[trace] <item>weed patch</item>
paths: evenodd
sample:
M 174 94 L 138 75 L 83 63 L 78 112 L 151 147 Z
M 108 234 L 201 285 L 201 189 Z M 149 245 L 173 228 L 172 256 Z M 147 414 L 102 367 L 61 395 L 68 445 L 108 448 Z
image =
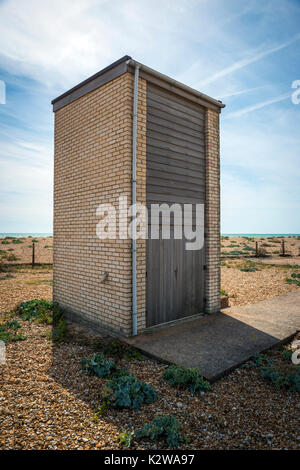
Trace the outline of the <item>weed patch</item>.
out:
M 0 276 L 0 281 L 3 280 L 14 278 L 16 276 L 14 276 L 10 273 L 5 274 L 4 276 Z
M 296 273 L 294 272 L 292 273 L 291 274 L 291 278 L 286 277 L 285 282 L 288 284 L 293 284 L 299 286 L 300 286 L 300 273 Z
M 53 303 L 49 301 L 42 299 L 35 299 L 20 303 L 17 310 L 22 320 L 29 321 L 29 322 L 36 321 L 40 323 L 52 324 L 52 317 Z
M 157 416 L 150 422 L 145 424 L 142 429 L 135 431 L 135 435 L 137 439 L 147 438 L 153 441 L 165 441 L 168 446 L 172 448 L 177 448 L 184 440 L 180 433 L 181 429 L 181 425 L 175 417 L 167 415 L 160 415 L 162 416 Z
M 119 441 L 122 447 L 127 448 L 127 449 L 131 447 L 134 436 L 134 431 L 125 431 L 119 435 L 118 438 Z
M 5 342 L 4 343 L 20 341 L 26 340 L 26 337 L 22 335 L 20 331 L 18 330 L 21 330 L 21 326 L 16 319 L 11 321 L 6 321 L 2 323 L 0 323 L 0 340 Z
M 284 364 L 279 363 L 275 363 L 273 359 L 268 357 L 266 354 L 260 354 L 256 355 L 247 363 L 243 367 L 247 368 L 251 367 L 255 367 L 259 369 L 261 378 L 273 384 L 277 390 L 286 390 L 294 392 L 300 392 L 300 367 L 292 363 L 291 360 L 292 350 L 284 350 L 280 356 L 288 363 Z M 275 353 L 273 352 L 269 352 L 269 356 Z
M 197 369 L 187 368 L 183 366 L 174 366 L 169 367 L 163 372 L 162 377 L 168 381 L 171 386 L 179 388 L 183 388 L 187 389 L 193 393 L 200 391 L 206 392 L 211 389 L 210 384 L 202 377 L 200 373 Z
M 21 259 L 17 257 L 12 253 L 10 253 L 7 257 L 6 259 L 9 261 L 17 261 Z
M 102 415 L 109 406 L 117 408 L 139 409 L 142 404 L 149 404 L 157 400 L 157 395 L 152 387 L 144 382 L 140 381 L 136 376 L 123 370 L 115 373 L 105 386 L 102 396 L 102 401 L 98 413 Z
M 67 337 L 68 333 L 67 322 L 57 305 L 53 304 L 53 302 L 42 299 L 34 299 L 29 301 L 21 303 L 17 308 L 17 312 L 20 316 L 22 320 L 31 322 L 34 321 L 41 323 L 50 325 L 51 323 L 53 326 L 51 336 L 53 343 L 60 343 L 65 341 Z
M 88 358 L 83 358 L 81 362 L 81 366 L 85 374 L 90 375 L 96 375 L 101 378 L 107 377 L 117 370 L 114 361 L 110 360 L 111 361 L 105 360 L 103 353 L 98 353 Z

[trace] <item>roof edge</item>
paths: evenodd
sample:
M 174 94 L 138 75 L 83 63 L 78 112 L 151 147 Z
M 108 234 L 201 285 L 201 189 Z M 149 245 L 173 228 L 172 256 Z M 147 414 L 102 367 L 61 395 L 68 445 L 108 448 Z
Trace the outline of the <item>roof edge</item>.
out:
M 126 55 L 119 59 L 103 69 L 81 82 L 62 94 L 55 98 L 51 101 L 51 104 L 53 104 L 77 90 L 91 81 L 99 77 L 108 71 L 120 64 L 124 62 L 132 59 L 130 56 Z
M 141 73 L 141 77 L 150 82 L 174 92 L 203 106 L 219 112 L 225 107 L 224 103 L 205 94 L 143 64 L 133 59 L 127 54 L 98 72 L 86 79 L 51 101 L 53 108 L 53 112 L 85 95 L 126 72 L 134 73 L 135 66 L 139 66 Z
M 170 85 L 183 90 L 191 94 L 220 108 L 224 108 L 226 105 L 220 101 L 209 96 L 201 92 L 174 79 L 143 64 L 131 58 L 127 62 L 129 65 L 138 66 L 144 71 L 150 75 L 152 75 L 163 81 L 168 82 Z

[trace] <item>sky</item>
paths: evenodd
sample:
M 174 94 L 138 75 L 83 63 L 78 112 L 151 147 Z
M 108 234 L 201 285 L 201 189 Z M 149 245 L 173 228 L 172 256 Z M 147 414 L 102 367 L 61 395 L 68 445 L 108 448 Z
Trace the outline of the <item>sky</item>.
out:
M 6 105 L 0 103 L 0 232 L 52 232 L 53 117 L 51 100 L 84 79 L 126 54 L 143 63 L 225 103 L 221 116 L 221 233 L 300 233 L 300 104 L 292 103 L 293 83 L 298 80 L 300 102 L 300 0 L 157 0 L 32 0 L 0 0 L 0 101 L 5 86 Z

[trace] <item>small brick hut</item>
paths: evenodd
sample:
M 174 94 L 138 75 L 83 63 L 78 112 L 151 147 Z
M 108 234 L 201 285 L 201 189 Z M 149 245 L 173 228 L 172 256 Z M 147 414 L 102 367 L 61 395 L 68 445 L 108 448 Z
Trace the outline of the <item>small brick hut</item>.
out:
M 135 334 L 155 325 L 172 322 L 192 315 L 217 312 L 220 307 L 220 187 L 219 114 L 224 104 L 180 83 L 125 56 L 52 101 L 55 118 L 54 209 L 54 299 L 68 316 L 120 336 L 132 335 L 133 310 L 135 310 Z M 136 201 L 148 206 L 152 204 L 194 203 L 205 204 L 204 246 L 200 250 L 188 251 L 184 250 L 184 240 L 167 239 L 137 239 L 133 264 L 133 241 L 129 239 L 98 239 L 95 229 L 99 221 L 97 210 L 100 204 L 113 204 L 117 209 L 120 196 L 127 196 L 129 205 L 133 200 L 133 191 L 136 191 Z

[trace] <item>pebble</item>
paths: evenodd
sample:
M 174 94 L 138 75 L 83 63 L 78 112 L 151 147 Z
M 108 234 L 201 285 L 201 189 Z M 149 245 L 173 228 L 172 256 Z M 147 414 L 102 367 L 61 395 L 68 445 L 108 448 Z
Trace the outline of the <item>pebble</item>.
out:
M 93 348 L 76 344 L 76 340 L 53 348 L 48 340 L 41 337 L 41 333 L 49 331 L 50 327 L 42 325 L 34 329 L 28 323 L 21 327 L 31 340 L 8 345 L 8 368 L 0 368 L 0 401 L 4 411 L 1 424 L 0 449 L 85 449 L 89 448 L 110 449 L 120 449 L 118 435 L 125 430 L 139 428 L 152 419 L 155 414 L 168 414 L 177 417 L 183 428 L 182 433 L 192 438 L 192 449 L 225 449 L 245 448 L 256 449 L 295 449 L 299 446 L 300 436 L 295 436 L 298 420 L 295 411 L 295 395 L 280 391 L 262 381 L 258 371 L 242 368 L 214 383 L 211 392 L 196 394 L 174 389 L 161 379 L 161 373 L 167 367 L 151 360 L 127 362 L 122 365 L 147 383 L 151 383 L 158 393 L 159 401 L 136 410 L 110 410 L 95 423 L 94 416 L 98 406 L 104 381 L 95 377 L 81 376 L 80 359 L 93 353 Z M 133 445 L 140 449 L 163 449 L 165 445 L 163 441 L 153 443 L 147 440 Z M 35 290 L 34 297 L 44 297 L 43 290 Z

